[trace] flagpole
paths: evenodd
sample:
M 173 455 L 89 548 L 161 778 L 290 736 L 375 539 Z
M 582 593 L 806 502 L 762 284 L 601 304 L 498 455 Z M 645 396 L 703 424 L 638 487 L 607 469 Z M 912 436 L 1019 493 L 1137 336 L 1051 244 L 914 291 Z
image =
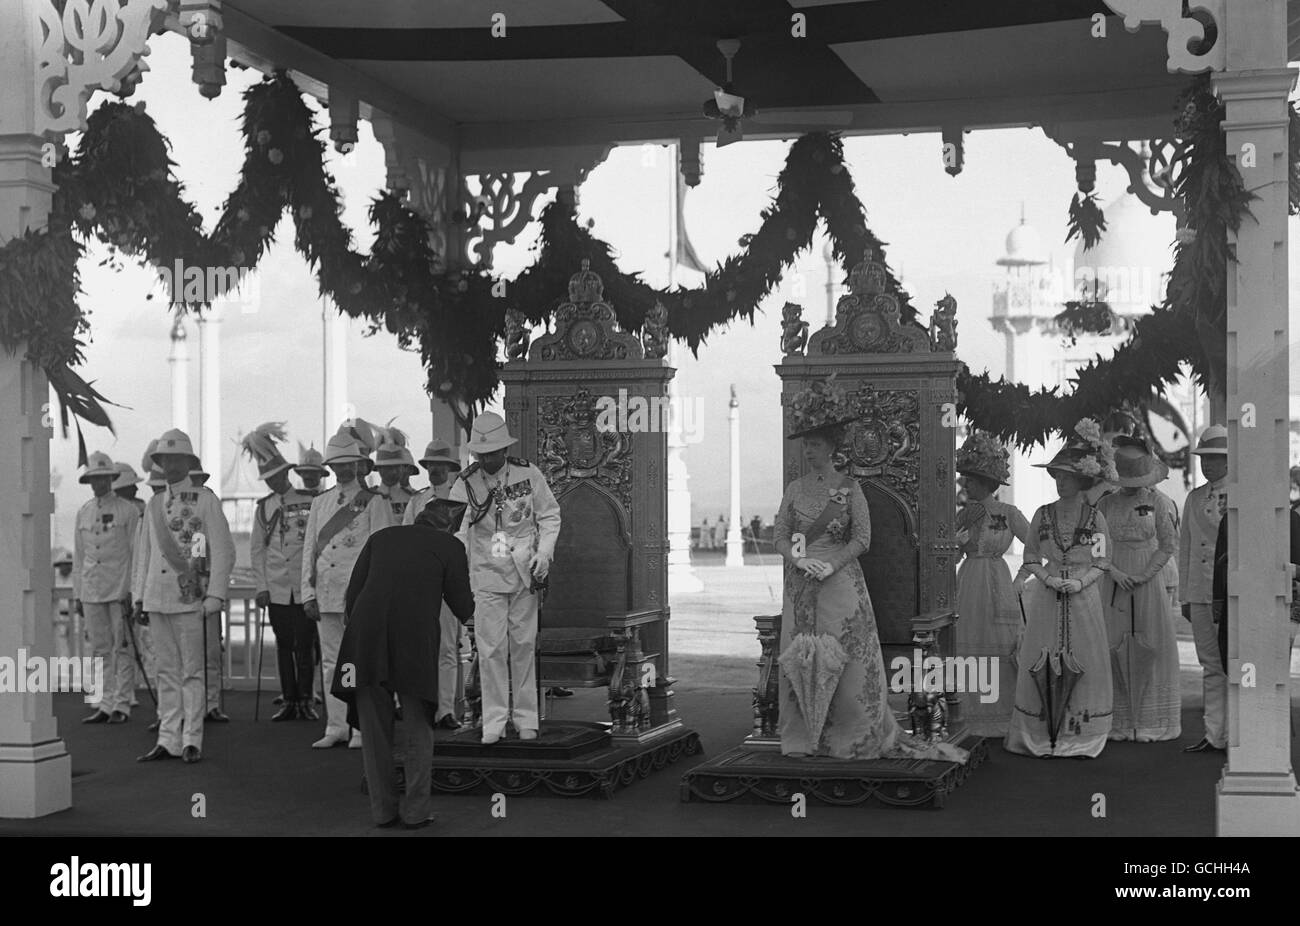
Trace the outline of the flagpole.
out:
M 692 571 L 690 549 L 692 519 L 687 467 L 683 456 L 685 445 L 681 429 L 681 401 L 676 376 L 669 381 L 668 390 L 671 426 L 667 437 L 667 507 L 669 547 L 668 559 L 670 592 L 697 593 L 703 590 L 703 583 Z M 677 207 L 680 160 L 680 142 L 671 146 L 669 177 L 669 219 L 667 288 L 671 290 L 675 284 L 678 244 L 677 229 L 679 218 Z M 677 349 L 673 339 L 669 337 L 665 362 L 671 367 L 675 366 Z

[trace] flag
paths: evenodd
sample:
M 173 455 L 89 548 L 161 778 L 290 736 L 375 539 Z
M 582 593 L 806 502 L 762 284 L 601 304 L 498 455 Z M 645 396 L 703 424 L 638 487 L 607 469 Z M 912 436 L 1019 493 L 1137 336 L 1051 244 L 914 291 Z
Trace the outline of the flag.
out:
M 676 178 L 675 227 L 675 252 L 672 256 L 675 265 L 706 274 L 708 269 L 695 251 L 687 232 L 684 220 L 684 206 L 687 188 L 679 163 L 675 172 Z

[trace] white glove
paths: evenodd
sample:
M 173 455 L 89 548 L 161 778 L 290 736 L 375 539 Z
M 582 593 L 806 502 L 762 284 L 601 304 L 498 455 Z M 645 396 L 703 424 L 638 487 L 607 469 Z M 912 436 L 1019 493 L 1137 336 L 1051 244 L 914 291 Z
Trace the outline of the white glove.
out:
M 532 558 L 530 562 L 530 572 L 539 580 L 545 579 L 549 570 L 551 563 L 551 558 L 544 553 L 538 552 Z

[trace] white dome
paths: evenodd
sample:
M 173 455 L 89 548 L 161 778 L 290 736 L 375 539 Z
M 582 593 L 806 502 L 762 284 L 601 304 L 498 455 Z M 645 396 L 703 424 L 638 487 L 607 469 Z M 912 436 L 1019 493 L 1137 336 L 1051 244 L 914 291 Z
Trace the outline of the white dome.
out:
M 1165 277 L 1173 265 L 1173 243 L 1176 221 L 1170 213 L 1161 213 L 1154 217 L 1136 195 L 1126 192 L 1110 203 L 1101 202 L 1107 227 L 1100 240 L 1091 250 L 1085 251 L 1081 241 L 1077 242 L 1073 256 L 1074 270 L 1072 293 L 1078 295 L 1082 287 L 1087 287 L 1087 295 L 1105 299 L 1117 311 L 1123 313 L 1144 313 L 1164 299 Z
M 1006 254 L 996 262 L 1002 266 L 1020 266 L 1039 265 L 1047 262 L 1046 254 L 1039 236 L 1033 227 L 1025 224 L 1022 217 L 1021 224 L 1012 229 L 1005 239 Z

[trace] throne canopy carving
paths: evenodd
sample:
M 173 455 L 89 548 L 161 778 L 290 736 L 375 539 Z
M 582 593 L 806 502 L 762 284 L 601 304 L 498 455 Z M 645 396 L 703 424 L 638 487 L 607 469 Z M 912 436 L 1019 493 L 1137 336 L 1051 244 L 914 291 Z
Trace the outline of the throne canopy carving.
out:
M 931 348 L 928 332 L 917 324 L 902 324 L 900 304 L 896 295 L 888 291 L 886 270 L 883 264 L 875 260 L 873 251 L 868 250 L 865 259 L 851 270 L 849 281 L 850 293 L 837 302 L 835 326 L 820 330 L 810 338 L 808 349 L 809 356 L 874 353 L 927 353 Z
M 596 361 L 644 359 L 643 346 L 636 337 L 618 328 L 613 308 L 604 300 L 603 283 L 599 275 L 589 269 L 589 260 L 583 259 L 581 270 L 570 278 L 568 298 L 556 311 L 554 331 L 538 338 L 532 345 L 528 355 L 529 361 Z

